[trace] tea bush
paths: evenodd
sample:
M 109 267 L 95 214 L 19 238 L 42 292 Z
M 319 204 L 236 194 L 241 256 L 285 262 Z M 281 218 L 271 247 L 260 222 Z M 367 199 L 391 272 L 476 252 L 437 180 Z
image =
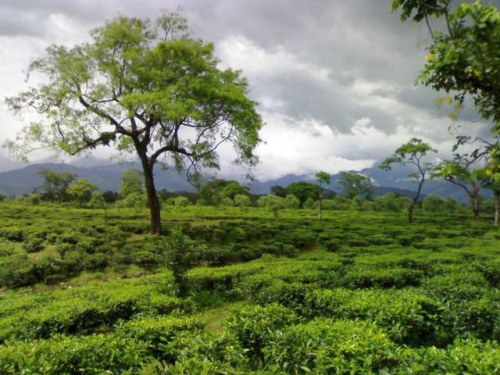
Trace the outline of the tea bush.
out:
M 56 337 L 50 340 L 42 340 L 31 343 L 23 342 L 16 342 L 0 347 L 0 373 L 13 375 L 22 374 L 100 374 L 106 373 L 117 374 L 137 372 L 148 359 L 147 348 L 147 343 L 126 338 L 120 338 L 101 334 L 93 336 Z
M 375 373 L 393 364 L 396 360 L 391 354 L 394 345 L 381 330 L 371 323 L 359 321 L 351 321 L 335 320 L 321 318 L 309 322 L 288 327 L 280 331 L 274 331 L 264 350 L 266 362 L 272 363 L 271 368 L 278 369 L 290 374 L 305 374 L 309 373 L 330 374 Z

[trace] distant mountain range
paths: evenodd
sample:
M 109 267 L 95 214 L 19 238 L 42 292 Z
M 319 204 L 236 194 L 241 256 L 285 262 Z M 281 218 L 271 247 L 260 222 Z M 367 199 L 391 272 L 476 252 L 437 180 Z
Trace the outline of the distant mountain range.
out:
M 94 159 L 84 159 L 70 164 L 43 163 L 37 164 L 31 164 L 24 167 L 0 173 L 0 191 L 10 196 L 18 196 L 30 193 L 42 184 L 42 179 L 39 175 L 39 171 L 44 168 L 60 172 L 69 172 L 75 174 L 79 178 L 86 178 L 98 185 L 101 191 L 117 191 L 124 171 L 131 169 L 140 169 L 139 164 L 131 162 L 115 164 Z M 393 168 L 390 172 L 385 172 L 376 167 L 361 170 L 361 172 L 371 178 L 375 186 L 374 191 L 375 195 L 383 195 L 390 192 L 411 196 L 416 187 L 414 182 L 407 180 L 408 170 L 404 168 Z M 158 190 L 165 189 L 172 191 L 194 191 L 193 186 L 188 183 L 185 175 L 172 168 L 164 170 L 157 168 L 155 177 Z M 451 197 L 462 202 L 467 202 L 467 196 L 461 189 L 443 180 L 432 180 L 425 182 L 422 194 L 427 195 L 434 194 L 443 197 Z M 252 192 L 256 194 L 268 194 L 272 186 L 277 185 L 286 186 L 293 182 L 304 181 L 314 182 L 314 177 L 306 175 L 295 175 L 291 174 L 279 178 L 265 181 L 253 181 L 249 184 Z M 331 183 L 327 188 L 338 193 L 342 193 L 338 183 L 339 175 L 332 175 Z

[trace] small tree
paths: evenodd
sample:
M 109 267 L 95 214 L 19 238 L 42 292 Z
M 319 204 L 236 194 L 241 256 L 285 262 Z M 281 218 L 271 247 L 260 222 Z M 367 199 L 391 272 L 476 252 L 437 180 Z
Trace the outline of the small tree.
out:
M 284 207 L 288 209 L 298 209 L 300 206 L 300 202 L 299 200 L 296 196 L 292 194 L 288 194 L 284 199 L 283 204 L 284 202 Z
M 179 197 L 175 197 L 173 201 L 175 207 L 187 207 L 189 204 L 189 200 L 187 197 L 181 196 L 177 196 Z
M 75 179 L 77 175 L 67 172 L 57 172 L 44 168 L 39 171 L 39 175 L 43 178 L 44 182 L 40 188 L 41 194 L 42 199 L 53 201 L 63 201 L 67 200 L 68 196 L 66 191 L 68 187 Z
M 161 237 L 159 252 L 161 253 L 162 262 L 172 273 L 176 295 L 182 298 L 187 297 L 189 290 L 189 286 L 187 278 L 187 273 L 189 269 L 199 263 L 206 251 L 206 247 L 193 241 L 183 233 L 181 228 L 177 226 L 173 228 L 171 234 L 167 237 Z
M 320 187 L 319 194 L 318 193 L 319 203 L 319 210 L 318 219 L 320 220 L 322 219 L 323 207 L 322 202 L 323 196 L 324 186 L 328 186 L 330 183 L 330 175 L 323 171 L 319 171 L 315 176 Z
M 379 168 L 386 171 L 390 170 L 393 164 L 409 165 L 417 170 L 407 176 L 418 183 L 417 189 L 408 207 L 408 221 L 412 224 L 414 210 L 418 202 L 420 195 L 427 173 L 431 171 L 432 167 L 431 163 L 424 163 L 422 159 L 430 152 L 438 152 L 428 144 L 417 138 L 412 138 L 410 141 L 397 148 L 393 155 L 383 161 Z
M 271 193 L 277 196 L 285 198 L 287 194 L 287 188 L 284 187 L 279 185 L 275 185 L 270 188 Z
M 144 184 L 143 177 L 140 171 L 131 169 L 124 172 L 121 177 L 121 182 L 119 188 L 119 194 L 122 199 L 126 198 L 128 195 L 133 193 L 144 194 Z
M 3 193 L 0 192 L 0 202 L 4 202 L 7 198 L 7 195 Z
M 453 184 L 463 189 L 467 194 L 470 199 L 473 216 L 475 219 L 479 218 L 480 212 L 480 193 L 481 189 L 486 183 L 486 181 L 480 178 L 474 170 L 473 166 L 481 157 L 477 156 L 468 157 L 463 155 L 455 154 L 454 160 L 445 160 L 435 166 L 432 172 L 432 177 L 440 177 Z
M 97 191 L 92 194 L 89 204 L 91 208 L 105 208 L 106 206 L 106 202 L 104 198 L 103 193 Z
M 234 205 L 239 207 L 241 208 L 245 207 L 249 207 L 251 204 L 251 200 L 249 196 L 248 195 L 238 194 L 234 196 L 233 202 L 234 200 Z
M 84 178 L 77 180 L 71 184 L 67 187 L 66 192 L 70 199 L 74 200 L 80 205 L 82 205 L 89 202 L 93 196 L 93 194 L 97 192 L 98 188 L 96 184 L 91 183 L 88 179 Z
M 484 187 L 492 191 L 494 198 L 494 225 L 498 226 L 499 221 L 500 201 L 500 172 L 498 162 L 499 161 L 494 158 L 500 156 L 500 154 L 493 152 L 489 161 L 487 165 L 483 168 L 477 169 L 475 172 L 475 176 L 480 180 L 484 181 Z
M 287 186 L 287 194 L 291 194 L 295 196 L 299 199 L 300 204 L 300 208 L 303 208 L 305 203 L 309 198 L 315 201 L 319 194 L 320 190 L 320 186 L 310 183 L 300 181 L 302 182 L 298 182 L 292 183 Z
M 373 185 L 370 178 L 361 174 L 352 172 L 340 172 L 340 178 L 339 183 L 342 188 L 345 195 L 350 199 L 359 196 L 365 199 L 370 199 L 373 194 Z
M 280 209 L 284 208 L 284 203 L 285 199 L 284 198 L 273 195 L 267 195 L 259 198 L 257 202 L 258 206 L 263 207 L 265 207 L 267 211 L 271 211 L 272 212 L 274 217 L 277 218 Z

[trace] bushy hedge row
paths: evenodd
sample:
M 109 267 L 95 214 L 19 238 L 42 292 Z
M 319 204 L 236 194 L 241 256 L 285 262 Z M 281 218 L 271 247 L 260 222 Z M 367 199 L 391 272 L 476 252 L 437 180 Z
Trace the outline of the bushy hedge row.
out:
M 39 298 L 28 296 L 18 299 L 4 298 L 0 310 L 0 342 L 10 339 L 23 340 L 30 340 L 42 338 L 48 338 L 57 334 L 87 334 L 98 331 L 109 331 L 117 321 L 129 319 L 140 314 L 168 314 L 174 311 L 189 311 L 192 307 L 189 300 L 182 300 L 159 292 L 155 286 L 123 282 L 106 283 L 106 287 L 101 283 L 50 294 L 46 292 L 47 298 Z

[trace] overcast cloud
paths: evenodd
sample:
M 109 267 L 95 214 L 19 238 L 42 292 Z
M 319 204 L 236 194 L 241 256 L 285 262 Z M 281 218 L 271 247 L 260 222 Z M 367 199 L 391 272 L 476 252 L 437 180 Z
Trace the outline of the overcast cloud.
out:
M 424 62 L 427 31 L 418 25 L 400 22 L 399 17 L 389 12 L 390 0 L 356 0 L 342 1 L 320 0 L 162 0 L 112 0 L 0 0 L 0 97 L 11 96 L 27 87 L 23 71 L 31 59 L 41 55 L 45 47 L 53 43 L 69 45 L 87 40 L 89 30 L 118 15 L 153 17 L 163 9 L 175 10 L 180 5 L 195 35 L 214 44 L 222 65 L 242 70 L 252 89 L 252 97 L 260 103 L 259 109 L 267 125 L 262 132 L 263 144 L 258 147 L 261 163 L 254 173 L 259 179 L 274 178 L 290 173 L 314 173 L 321 170 L 333 173 L 343 170 L 364 168 L 389 155 L 398 146 L 412 137 L 419 137 L 432 143 L 444 155 L 450 151 L 453 139 L 447 130 L 451 123 L 447 116 L 448 108 L 439 109 L 434 104 L 437 94 L 429 89 L 413 86 L 414 79 Z M 0 141 L 14 137 L 23 123 L 7 111 L 5 104 L 1 102 L 0 111 L 3 121 L 0 130 Z M 488 126 L 476 121 L 480 117 L 469 108 L 461 115 L 460 123 L 472 132 L 485 132 Z M 222 174 L 227 175 L 236 171 L 229 161 L 230 153 L 225 147 L 222 151 L 224 163 Z

